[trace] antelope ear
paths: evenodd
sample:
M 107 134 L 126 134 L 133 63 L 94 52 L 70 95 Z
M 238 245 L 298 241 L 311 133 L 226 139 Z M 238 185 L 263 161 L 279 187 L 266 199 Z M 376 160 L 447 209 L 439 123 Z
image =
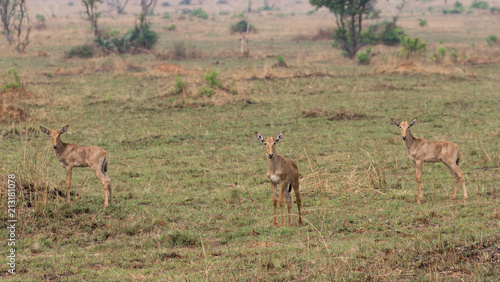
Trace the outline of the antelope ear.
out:
M 283 131 L 277 136 L 275 144 L 276 143 L 277 143 L 281 140 L 282 140 L 284 135 L 284 131 Z
M 66 132 L 69 126 L 70 125 L 66 125 L 62 127 L 60 131 L 59 135 L 61 135 Z
M 49 135 L 50 135 L 50 133 L 45 127 L 41 126 L 40 127 L 41 131 L 46 134 Z
M 395 119 L 391 117 L 391 121 L 397 126 L 400 127 L 400 125 Z
M 256 135 L 257 139 L 264 143 L 265 142 L 264 139 L 260 133 L 256 132 L 255 133 L 255 137 Z
M 414 119 L 413 119 L 409 126 L 410 127 L 411 127 L 417 122 L 417 118 L 416 118 Z

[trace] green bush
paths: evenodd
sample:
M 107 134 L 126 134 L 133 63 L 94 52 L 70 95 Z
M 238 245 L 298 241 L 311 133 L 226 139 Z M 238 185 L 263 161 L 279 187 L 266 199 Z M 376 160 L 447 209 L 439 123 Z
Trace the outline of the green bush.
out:
M 488 46 L 492 47 L 492 46 L 497 44 L 498 43 L 498 39 L 496 35 L 490 35 L 486 40 L 488 44 Z
M 88 44 L 83 44 L 85 45 L 81 45 L 73 47 L 68 51 L 64 55 L 68 58 L 78 57 L 81 58 L 90 58 L 94 56 L 95 52 L 95 51 L 94 47 Z
M 367 44 L 373 45 L 382 44 L 392 46 L 400 44 L 402 39 L 405 34 L 403 30 L 397 26 L 395 18 L 393 21 L 384 21 L 380 23 L 369 26 L 367 30 L 362 31 L 362 43 Z
M 447 50 L 444 46 L 440 46 L 439 48 L 438 46 L 437 53 L 441 58 L 444 58 Z
M 67 3 L 68 5 L 69 6 L 73 6 L 74 4 L 75 3 L 71 1 Z
M 17 72 L 14 68 L 10 68 L 8 72 L 2 75 L 4 78 L 5 83 L 4 84 L 0 89 L 3 90 L 7 90 L 11 88 L 17 88 L 21 87 L 21 83 L 20 78 Z M 12 82 L 11 80 L 13 79 L 8 78 L 11 74 L 14 81 Z
M 495 6 L 490 8 L 490 12 L 493 14 L 500 13 L 500 7 L 497 7 Z
M 204 76 L 204 78 L 206 82 L 209 86 L 213 88 L 220 87 L 222 86 L 222 82 L 218 79 L 218 72 L 214 70 L 210 71 L 208 71 Z
M 35 18 L 37 22 L 36 23 L 37 26 L 45 26 L 46 19 L 44 15 L 40 14 L 36 14 Z
M 172 6 L 169 4 L 171 3 L 166 2 L 162 2 L 161 6 L 164 7 Z
M 176 76 L 175 79 L 176 80 L 175 87 L 175 94 L 180 94 L 184 92 L 185 92 L 187 83 L 180 78 L 180 76 Z
M 283 67 L 287 67 L 287 65 L 284 58 L 281 54 L 278 54 L 277 58 L 278 60 L 278 66 Z
M 368 52 L 358 52 L 357 57 L 359 63 L 363 65 L 368 65 L 370 63 L 371 59 L 370 54 L 369 56 Z
M 431 55 L 431 59 L 435 61 L 437 63 L 439 63 L 443 62 L 446 54 L 447 50 L 444 46 L 440 46 L 439 48 L 438 46 L 437 52 Z
M 166 28 L 168 29 L 166 30 L 171 31 L 175 31 L 176 29 L 176 25 L 175 24 L 172 24 Z
M 426 50 L 427 42 L 421 41 L 418 37 L 414 39 L 413 39 L 409 37 L 404 37 L 401 43 L 402 43 L 403 46 L 400 50 L 400 56 L 403 58 L 407 59 L 411 57 L 418 57 L 422 55 L 425 51 Z
M 471 3 L 471 8 L 480 9 L 488 9 L 489 7 L 489 3 L 485 1 L 481 1 L 475 0 Z
M 465 9 L 462 3 L 458 1 L 457 0 L 454 4 L 454 8 L 452 9 L 443 9 L 443 13 L 446 14 L 458 14 L 462 13 Z
M 231 33 L 246 32 L 247 28 L 247 22 L 246 20 L 242 20 L 237 23 L 232 25 L 231 25 L 230 29 Z M 257 31 L 253 25 L 250 25 L 250 32 L 255 32 Z
M 203 19 L 208 19 L 208 13 L 204 11 L 200 8 L 193 10 L 190 12 L 190 16 L 197 17 Z
M 230 12 L 228 11 L 221 11 L 220 10 L 219 15 L 230 15 Z
M 113 44 L 111 39 L 104 39 L 100 37 L 98 37 L 94 39 L 94 40 L 96 44 L 100 49 L 106 53 L 109 53 L 113 48 Z
M 130 34 L 130 40 L 133 46 L 148 49 L 148 50 L 153 48 L 156 44 L 158 41 L 159 35 L 154 31 L 150 29 L 150 25 L 151 24 L 147 23 L 143 25 L 142 35 L 140 34 L 140 30 L 139 26 L 136 26 L 133 30 L 129 32 Z
M 181 0 L 179 3 L 179 5 L 191 5 L 191 0 Z
M 170 18 L 170 14 L 168 12 L 164 12 L 162 16 L 162 19 L 169 19 Z
M 121 54 L 125 54 L 126 53 L 130 50 L 131 44 L 131 33 L 127 33 L 121 37 L 119 37 L 117 36 L 112 38 L 111 40 L 113 44 L 116 48 L 117 53 Z
M 201 96 L 206 96 L 210 97 L 214 94 L 214 90 L 212 88 L 205 86 L 201 86 L 198 92 L 198 94 Z
M 423 19 L 418 19 L 419 21 L 419 26 L 423 27 L 427 26 L 427 20 Z

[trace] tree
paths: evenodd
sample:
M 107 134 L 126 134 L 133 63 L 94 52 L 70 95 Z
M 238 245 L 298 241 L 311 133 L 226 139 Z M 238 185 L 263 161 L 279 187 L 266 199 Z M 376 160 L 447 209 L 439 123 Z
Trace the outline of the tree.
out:
M 370 10 L 370 3 L 375 0 L 309 0 L 312 5 L 317 7 L 317 9 L 324 7 L 328 8 L 331 12 L 335 14 L 337 28 L 335 29 L 334 38 L 344 52 L 347 57 L 352 58 L 360 48 L 362 48 L 365 44 L 361 43 L 361 36 L 363 16 L 367 14 Z
M 104 0 L 81 0 L 86 9 L 86 12 L 91 23 L 92 29 L 94 34 L 94 38 L 98 38 L 99 37 L 99 33 L 97 21 L 99 14 L 97 11 L 97 4 L 100 3 L 102 4 Z
M 19 52 L 23 53 L 26 47 L 29 43 L 29 37 L 31 26 L 29 21 L 29 17 L 27 12 L 25 0 L 0 0 L 0 17 L 3 27 L 4 31 L 7 41 L 11 46 L 12 42 L 12 29 L 17 30 L 16 38 L 17 40 L 15 49 Z M 27 22 L 27 27 L 26 32 L 23 39 L 21 39 L 23 31 L 23 24 Z
M 19 0 L 19 10 L 18 15 L 15 19 L 13 25 L 15 29 L 17 32 L 16 51 L 21 52 L 19 53 L 24 53 L 25 49 L 29 43 L 29 36 L 31 29 L 30 21 L 29 20 L 29 16 L 27 12 L 26 4 L 26 0 Z M 21 39 L 22 34 L 23 30 L 23 23 L 26 22 L 27 24 L 26 33 L 25 31 L 24 39 Z
M 140 14 L 139 15 L 139 28 L 140 34 L 142 37 L 144 27 L 146 20 L 146 15 L 147 17 L 149 7 L 152 5 L 154 0 L 141 0 L 141 7 L 142 9 Z
M 11 22 L 13 19 L 13 15 L 14 17 L 19 1 L 17 0 L 0 0 L 0 15 L 4 31 L 4 33 L 9 44 L 9 45 L 12 44 L 12 40 L 10 32 L 11 30 Z
M 116 8 L 118 14 L 124 14 L 125 12 L 124 10 L 129 0 L 125 0 L 122 4 L 122 1 L 120 0 L 106 0 L 107 5 L 111 7 Z

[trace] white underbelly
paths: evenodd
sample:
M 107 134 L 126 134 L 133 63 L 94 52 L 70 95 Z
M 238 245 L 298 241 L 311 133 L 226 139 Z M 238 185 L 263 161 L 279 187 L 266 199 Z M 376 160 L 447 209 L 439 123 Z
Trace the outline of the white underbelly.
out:
M 280 177 L 276 175 L 271 175 L 270 178 L 271 181 L 276 184 L 280 182 Z

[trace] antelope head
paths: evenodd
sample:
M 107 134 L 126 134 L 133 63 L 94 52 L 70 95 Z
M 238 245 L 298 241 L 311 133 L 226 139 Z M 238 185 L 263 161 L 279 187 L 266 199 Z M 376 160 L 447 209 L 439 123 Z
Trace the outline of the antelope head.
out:
M 266 147 L 267 158 L 272 159 L 275 154 L 275 146 L 282 138 L 283 140 L 284 131 L 282 131 L 277 137 L 275 140 L 272 136 L 269 136 L 264 139 L 260 133 L 256 132 L 255 133 L 256 136 L 258 140 L 260 140 Z
M 58 140 L 61 135 L 67 131 L 68 127 L 68 125 L 66 125 L 62 127 L 61 130 L 54 130 L 56 129 L 49 131 L 47 128 L 40 126 L 41 131 L 46 134 L 51 138 L 52 144 L 54 149 L 57 149 L 58 144 Z
M 403 121 L 400 123 L 393 118 L 391 118 L 391 121 L 397 126 L 401 129 L 401 135 L 403 140 L 406 140 L 408 133 L 409 128 L 413 126 L 417 121 L 417 118 L 413 119 L 410 124 L 406 121 Z

